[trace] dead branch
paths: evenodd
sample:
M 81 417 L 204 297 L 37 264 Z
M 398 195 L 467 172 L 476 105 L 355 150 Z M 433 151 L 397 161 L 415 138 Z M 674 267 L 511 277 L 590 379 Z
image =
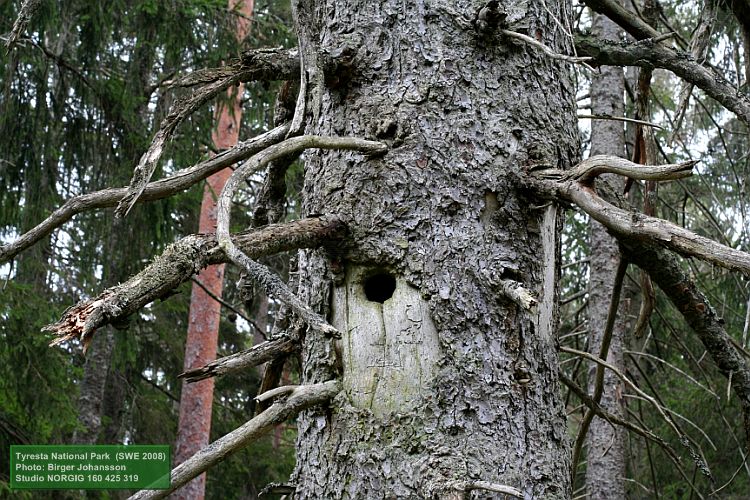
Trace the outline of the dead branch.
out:
M 603 174 L 616 174 L 625 176 L 632 179 L 658 181 L 674 180 L 692 176 L 692 168 L 699 162 L 694 160 L 677 164 L 655 165 L 646 165 L 635 163 L 620 157 L 608 155 L 594 155 L 582 161 L 572 169 L 563 174 L 563 179 L 574 179 L 586 185 L 592 184 L 596 177 Z
M 41 0 L 24 0 L 21 5 L 19 12 L 8 37 L 5 42 L 6 48 L 6 54 L 10 52 L 19 39 L 24 33 L 29 22 L 41 3 Z
M 693 162 L 671 165 L 650 166 L 638 165 L 616 157 L 597 156 L 583 162 L 568 172 L 556 170 L 546 170 L 532 171 L 531 176 L 527 177 L 528 184 L 540 195 L 571 202 L 581 208 L 593 218 L 605 226 L 613 234 L 619 238 L 633 239 L 655 243 L 689 257 L 696 257 L 726 268 L 740 271 L 750 276 L 750 254 L 726 246 L 667 221 L 639 213 L 626 211 L 607 202 L 596 193 L 593 184 L 595 177 L 603 173 L 617 173 L 635 179 L 663 180 L 683 177 L 689 174 L 688 167 L 692 167 Z
M 501 293 L 510 299 L 525 310 L 532 311 L 538 303 L 535 297 L 524 287 L 522 283 L 513 280 L 505 279 L 501 279 L 498 284 Z
M 293 352 L 297 347 L 297 340 L 287 335 L 283 335 L 257 345 L 249 349 L 218 359 L 199 368 L 190 370 L 178 375 L 178 378 L 185 378 L 188 383 L 196 382 L 211 377 L 224 375 L 239 372 Z
M 294 391 L 297 386 L 291 385 L 276 387 L 260 394 L 254 398 L 257 403 L 261 403 L 266 401 L 271 400 Z
M 125 195 L 120 201 L 115 211 L 116 217 L 125 217 L 138 200 L 150 180 L 153 173 L 167 143 L 172 137 L 178 125 L 185 119 L 210 100 L 231 86 L 239 84 L 241 79 L 245 76 L 240 70 L 216 81 L 206 85 L 195 92 L 190 97 L 178 100 L 173 106 L 167 116 L 162 122 L 148 149 L 142 156 L 134 170 L 130 185 Z
M 600 347 L 599 355 L 599 359 L 606 360 L 608 355 L 620 300 L 623 282 L 628 266 L 628 262 L 626 258 L 620 257 L 618 267 L 612 287 L 613 290 L 611 295 L 608 313 Z M 583 445 L 591 423 L 595 415 L 593 408 L 589 408 L 586 412 L 580 424 L 578 433 L 573 449 L 571 467 L 571 476 L 573 482 L 575 479 L 577 467 Z M 601 402 L 601 399 L 604 392 L 604 365 L 597 364 L 595 375 L 595 387 L 592 399 L 597 405 Z
M 607 411 L 598 403 L 591 398 L 581 387 L 568 377 L 562 371 L 559 372 L 560 380 L 590 409 L 598 416 L 609 422 L 613 425 L 619 425 L 632 432 L 652 441 L 657 444 L 678 464 L 679 458 L 673 448 L 663 439 L 652 432 L 636 425 L 627 420 Z
M 381 154 L 387 151 L 387 146 L 383 143 L 356 138 L 325 137 L 317 136 L 303 136 L 291 138 L 270 147 L 254 156 L 233 172 L 225 185 L 217 202 L 217 224 L 216 235 L 219 245 L 231 261 L 247 271 L 249 278 L 262 287 L 268 295 L 273 295 L 290 308 L 311 327 L 329 336 L 340 337 L 339 332 L 324 319 L 298 298 L 279 277 L 262 265 L 249 257 L 235 246 L 230 236 L 229 229 L 231 214 L 231 198 L 240 185 L 248 176 L 264 167 L 271 162 L 309 148 L 356 150 L 371 154 Z
M 532 37 L 513 31 L 505 29 L 501 29 L 500 32 L 504 35 L 508 37 L 532 46 L 542 51 L 544 54 L 553 59 L 578 64 L 582 64 L 590 69 L 593 69 L 587 63 L 592 60 L 592 57 L 578 57 L 557 53 L 547 46 Z
M 669 415 L 665 408 L 654 398 L 643 391 L 621 371 L 611 364 L 587 352 L 566 347 L 560 346 L 558 350 L 581 357 L 604 367 L 610 370 L 632 390 L 636 394 L 648 402 L 655 408 L 662 418 L 668 425 L 681 439 L 684 435 L 674 421 Z
M 659 37 L 661 34 L 651 26 L 618 3 L 612 0 L 583 0 L 588 7 L 597 12 L 604 15 L 627 31 L 631 35 L 638 40 Z
M 329 381 L 320 384 L 297 386 L 287 398 L 275 402 L 270 408 L 233 431 L 215 441 L 172 470 L 170 478 L 170 488 L 165 490 L 141 490 L 128 500 L 160 499 L 165 497 L 199 475 L 259 438 L 275 426 L 281 424 L 291 417 L 312 406 L 328 402 L 339 392 L 341 387 L 339 381 Z
M 623 43 L 606 41 L 593 36 L 578 33 L 575 39 L 576 48 L 579 53 L 593 58 L 592 64 L 620 66 L 637 66 L 647 68 L 657 67 L 669 70 L 684 80 L 698 87 L 725 107 L 736 114 L 745 123 L 750 124 L 750 96 L 729 82 L 715 69 L 699 63 L 691 54 L 673 49 L 657 43 L 650 43 L 646 40 L 634 43 Z
M 646 126 L 654 128 L 662 129 L 664 128 L 660 126 L 651 122 L 625 117 L 620 117 L 614 116 L 607 114 L 600 114 L 596 115 L 588 114 L 578 114 L 577 118 L 581 119 L 600 120 L 604 120 L 619 121 L 628 123 L 632 123 Z
M 134 170 L 129 188 L 120 201 L 115 211 L 117 217 L 125 217 L 141 196 L 153 173 L 166 145 L 171 139 L 180 123 L 202 106 L 221 92 L 234 85 L 258 79 L 288 79 L 296 68 L 294 61 L 294 51 L 286 51 L 278 49 L 245 52 L 241 60 L 223 69 L 203 71 L 191 78 L 184 79 L 180 86 L 191 86 L 202 80 L 209 82 L 185 99 L 177 101 L 161 124 L 148 149 L 142 156 Z
M 228 65 L 215 68 L 208 68 L 196 70 L 175 80 L 168 82 L 169 88 L 182 87 L 189 87 L 208 84 L 227 77 L 238 72 L 244 74 L 240 82 L 244 83 L 252 81 L 289 80 L 297 78 L 299 70 L 298 50 L 294 48 L 289 49 L 279 48 L 262 48 L 244 52 L 240 60 L 234 61 Z
M 524 498 L 523 493 L 518 489 L 514 487 L 485 481 L 469 481 L 465 482 L 459 481 L 456 485 L 455 489 L 461 492 L 469 492 L 473 490 L 483 490 L 502 494 L 506 496 L 511 496 L 517 498 Z
M 620 238 L 620 242 L 623 250 L 631 261 L 646 271 L 673 303 L 697 335 L 723 375 L 729 379 L 732 387 L 740 400 L 743 414 L 746 437 L 746 448 L 750 452 L 750 367 L 740 351 L 735 346 L 732 338 L 727 334 L 722 321 L 710 305 L 706 297 L 698 290 L 693 282 L 681 269 L 675 258 L 662 249 L 635 239 Z
M 166 198 L 193 185 L 214 173 L 249 157 L 283 139 L 288 131 L 288 125 L 283 125 L 254 138 L 244 141 L 212 158 L 177 172 L 169 177 L 149 183 L 144 190 L 138 202 L 151 201 Z M 110 188 L 99 191 L 76 196 L 68 200 L 37 226 L 20 236 L 14 241 L 0 247 L 0 263 L 8 261 L 43 238 L 78 214 L 90 210 L 115 206 L 127 192 L 128 188 Z
M 57 323 L 43 328 L 57 336 L 51 345 L 74 339 L 80 339 L 86 351 L 96 329 L 106 324 L 121 321 L 155 299 L 168 296 L 175 288 L 208 265 L 229 262 L 226 254 L 218 247 L 214 235 L 191 235 L 171 245 L 146 268 L 138 274 L 124 283 L 107 289 L 94 298 L 80 303 L 68 309 Z M 233 240 L 240 249 L 256 258 L 288 250 L 321 246 L 327 242 L 339 240 L 344 235 L 346 228 L 340 219 L 330 216 L 324 216 L 286 223 L 270 225 L 263 228 L 234 235 Z

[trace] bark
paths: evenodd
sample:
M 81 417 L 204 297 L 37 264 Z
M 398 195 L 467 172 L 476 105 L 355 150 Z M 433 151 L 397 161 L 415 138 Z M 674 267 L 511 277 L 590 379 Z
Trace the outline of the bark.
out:
M 625 499 L 625 432 L 622 427 L 613 425 L 603 418 L 595 417 L 591 422 L 587 439 L 586 489 L 590 499 Z M 588 307 L 589 329 L 589 353 L 599 356 L 617 264 L 620 257 L 617 241 L 599 223 L 592 220 L 590 226 L 590 278 Z M 624 73 L 621 67 L 603 66 L 592 75 L 591 92 L 592 115 L 624 116 Z M 591 155 L 606 154 L 620 156 L 625 154 L 624 124 L 614 121 L 593 121 L 591 132 Z M 629 329 L 629 300 L 625 298 L 620 303 L 606 360 L 624 372 L 623 350 L 625 337 Z M 620 419 L 625 416 L 623 383 L 608 369 L 604 374 L 604 391 L 599 402 L 602 409 Z M 622 32 L 612 21 L 601 15 L 595 15 L 592 32 L 607 40 L 618 40 Z M 605 178 L 620 192 L 623 186 L 622 177 L 609 174 Z M 594 393 L 594 381 L 593 374 L 596 367 L 592 364 L 589 374 L 589 392 Z
M 333 210 L 347 220 L 352 236 L 351 243 L 335 252 L 307 252 L 300 256 L 300 295 L 331 320 L 343 334 L 340 343 L 309 330 L 304 345 L 303 377 L 306 383 L 320 382 L 342 373 L 344 389 L 328 411 L 306 411 L 299 419 L 298 462 L 294 478 L 297 498 L 424 498 L 501 497 L 499 486 L 483 491 L 472 488 L 503 485 L 517 489 L 527 498 L 569 498 L 569 453 L 555 355 L 557 226 L 559 222 L 555 207 L 534 207 L 517 193 L 511 178 L 520 165 L 545 161 L 566 168 L 576 157 L 578 144 L 572 88 L 568 67 L 533 48 L 513 43 L 491 31 L 476 31 L 472 18 L 483 4 L 463 5 L 460 14 L 453 9 L 455 2 L 370 2 L 354 0 L 305 3 L 297 6 L 301 53 L 346 53 L 343 47 L 354 39 L 348 70 L 307 81 L 307 133 L 356 135 L 388 141 L 392 149 L 381 159 L 340 152 L 307 154 L 304 208 L 307 214 Z M 557 53 L 571 53 L 570 40 L 559 28 L 571 16 L 569 3 L 535 3 L 508 6 L 507 28 L 516 31 L 521 24 Z M 539 303 L 531 313 L 502 292 L 507 279 L 521 284 Z M 305 60 L 306 67 L 321 68 L 320 61 Z
M 96 444 L 100 432 L 102 428 L 102 419 L 103 401 L 108 373 L 114 345 L 114 333 L 110 326 L 105 334 L 97 337 L 92 345 L 92 352 L 87 356 L 78 401 L 78 426 L 73 435 L 70 443 L 91 445 Z
M 208 266 L 199 273 L 198 278 L 202 286 L 193 282 L 190 305 L 188 330 L 185 345 L 184 372 L 199 367 L 216 358 L 222 305 L 210 295 L 221 297 L 223 289 L 224 264 Z M 179 418 L 174 461 L 176 465 L 183 462 L 208 444 L 210 436 L 214 383 L 213 377 L 194 384 L 183 383 L 180 400 Z M 219 105 L 215 114 L 216 126 L 212 133 L 212 141 L 217 150 L 227 150 L 238 143 L 242 114 L 241 101 L 244 87 L 239 83 L 236 88 L 229 88 L 227 102 Z M 231 168 L 226 168 L 208 177 L 204 190 L 199 219 L 199 233 L 214 233 L 217 219 L 216 199 L 231 174 Z M 229 10 L 239 10 L 243 16 L 238 18 L 236 26 L 236 37 L 239 44 L 243 41 L 249 29 L 249 19 L 253 10 L 253 0 L 229 0 Z M 205 472 L 190 482 L 172 496 L 176 499 L 202 499 L 205 494 Z

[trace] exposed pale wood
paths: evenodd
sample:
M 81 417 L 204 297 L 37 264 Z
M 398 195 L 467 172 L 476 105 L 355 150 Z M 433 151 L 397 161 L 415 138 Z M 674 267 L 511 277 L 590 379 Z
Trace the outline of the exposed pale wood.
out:
M 440 352 L 437 332 L 431 318 L 428 304 L 420 295 L 418 290 L 410 286 L 400 277 L 396 277 L 396 287 L 391 298 L 381 303 L 367 299 L 364 290 L 364 282 L 375 270 L 353 265 L 348 271 L 345 281 L 334 290 L 332 323 L 342 334 L 340 345 L 343 368 L 343 385 L 352 405 L 372 411 L 377 417 L 412 410 L 414 404 L 419 402 L 423 392 L 435 375 Z
M 104 291 L 96 297 L 82 302 L 68 309 L 58 322 L 44 328 L 58 336 L 51 344 L 55 344 L 74 339 L 80 339 L 86 348 L 97 328 L 105 324 L 120 321 L 157 298 L 168 296 L 171 291 L 207 265 L 228 262 L 227 257 L 217 244 L 214 235 L 191 235 L 171 245 L 146 268 L 128 281 Z M 250 255 L 258 257 L 288 250 L 318 246 L 339 239 L 346 229 L 337 217 L 326 216 L 281 224 L 270 225 L 260 229 L 234 235 L 237 245 Z

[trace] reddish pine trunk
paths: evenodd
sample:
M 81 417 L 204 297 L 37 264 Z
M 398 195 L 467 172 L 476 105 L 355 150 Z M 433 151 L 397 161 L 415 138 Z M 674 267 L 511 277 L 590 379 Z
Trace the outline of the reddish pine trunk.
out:
M 183 383 L 180 404 L 179 423 L 175 454 L 175 464 L 181 463 L 209 443 L 214 380 L 210 378 L 193 384 Z M 185 370 L 202 366 L 216 357 L 220 316 L 220 304 L 214 300 L 198 285 L 194 284 L 192 288 L 188 329 L 185 352 L 184 365 Z M 219 107 L 216 114 L 217 125 L 212 135 L 214 146 L 220 150 L 232 147 L 238 140 L 242 111 L 240 101 L 243 89 L 241 85 L 237 88 L 229 88 L 230 104 Z M 231 173 L 231 169 L 227 168 L 209 177 L 204 190 L 199 222 L 199 233 L 213 233 L 216 228 L 216 205 L 215 201 Z M 222 296 L 224 265 L 215 265 L 203 270 L 197 277 L 205 287 L 218 296 Z M 245 17 L 239 17 L 236 26 L 238 43 L 243 40 L 249 28 L 249 19 L 253 9 L 253 0 L 229 0 L 230 9 L 236 8 Z M 174 499 L 199 499 L 204 497 L 205 487 L 205 474 L 203 474 L 172 495 Z

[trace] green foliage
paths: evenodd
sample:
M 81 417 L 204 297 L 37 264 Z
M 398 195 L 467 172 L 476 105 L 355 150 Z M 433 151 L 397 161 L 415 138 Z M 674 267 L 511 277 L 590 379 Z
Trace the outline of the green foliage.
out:
M 39 443 L 52 444 L 65 442 L 75 429 L 77 412 L 75 402 L 69 395 L 76 393 L 75 382 L 81 375 L 80 358 L 59 349 L 48 348 L 49 337 L 39 333 L 43 326 L 55 320 L 64 308 L 62 302 L 51 303 L 31 286 L 10 282 L 5 285 L 0 304 L 0 406 L 0 487 L 8 480 L 9 464 L 9 448 L 10 444 Z
M 192 90 L 165 88 L 164 81 L 199 68 L 217 67 L 248 47 L 294 45 L 287 2 L 256 2 L 251 33 L 241 46 L 233 38 L 237 13 L 228 11 L 225 0 L 117 0 L 105 3 L 84 1 L 62 2 L 45 0 L 26 31 L 29 38 L 8 54 L 0 50 L 0 223 L 0 241 L 5 242 L 34 226 L 71 196 L 128 184 L 134 167 L 174 102 Z M 10 280 L 0 292 L 0 392 L 0 497 L 6 487 L 8 446 L 15 443 L 68 443 L 77 425 L 78 388 L 82 379 L 84 360 L 77 345 L 49 349 L 49 336 L 39 333 L 42 327 L 57 320 L 65 308 L 135 274 L 176 238 L 195 232 L 203 185 L 164 200 L 136 206 L 126 219 L 115 223 L 109 210 L 81 214 L 17 258 L 12 269 L 0 266 L 3 278 L 10 272 Z M 170 300 L 158 301 L 132 317 L 126 330 L 115 332 L 114 354 L 107 377 L 101 442 L 172 443 L 176 434 L 179 393 L 190 290 L 187 283 Z M 294 459 L 289 437 L 285 446 L 271 453 L 270 440 L 232 462 L 210 485 L 209 495 L 229 499 L 287 477 Z M 154 178 L 188 167 L 205 157 L 215 119 L 208 105 L 185 120 L 165 152 Z M 258 380 L 254 378 L 229 379 L 217 385 L 216 437 L 240 425 L 250 416 Z M 242 139 L 268 129 L 276 86 L 252 85 L 247 88 Z M 221 347 L 227 353 L 247 347 L 251 341 L 234 323 L 222 322 Z M 8 33 L 20 2 L 1 2 L 0 7 L 0 32 Z M 89 497 L 110 498 L 103 492 Z M 232 286 L 226 296 L 236 299 Z

